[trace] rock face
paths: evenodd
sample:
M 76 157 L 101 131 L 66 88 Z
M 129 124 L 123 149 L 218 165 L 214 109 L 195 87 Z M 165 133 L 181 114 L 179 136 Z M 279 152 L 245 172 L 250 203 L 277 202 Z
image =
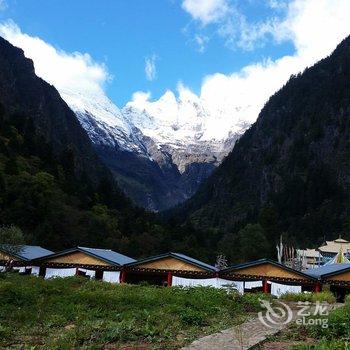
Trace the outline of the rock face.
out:
M 93 147 L 103 161 L 110 169 L 119 183 L 122 190 L 140 206 L 156 211 L 167 209 L 190 198 L 195 192 L 200 184 L 210 175 L 232 148 L 234 143 L 247 127 L 241 119 L 250 121 L 256 117 L 256 112 L 247 101 L 241 103 L 239 99 L 226 104 L 227 97 L 221 95 L 223 103 L 213 101 L 204 94 L 199 97 L 183 86 L 179 86 L 177 97 L 170 91 L 166 91 L 162 97 L 154 101 L 149 101 L 149 94 L 140 92 L 134 94 L 133 99 L 120 109 L 110 101 L 99 84 L 71 84 L 67 87 L 41 71 L 42 76 L 55 83 L 62 98 L 75 113 L 81 125 L 86 131 L 93 144 Z M 40 62 L 40 57 L 27 48 L 25 53 L 36 61 Z M 14 44 L 26 46 L 19 40 L 11 38 Z M 52 132 L 60 133 L 60 124 L 53 128 Z M 34 96 L 32 103 L 37 102 L 38 97 Z M 40 72 L 39 63 L 36 70 Z
M 109 172 L 97 156 L 86 133 L 79 123 L 76 116 L 63 100 L 57 90 L 52 86 L 35 75 L 33 64 L 31 60 L 25 57 L 22 50 L 13 46 L 8 42 L 0 37 L 0 104 L 5 107 L 5 115 L 29 115 L 33 117 L 33 121 L 37 132 L 42 136 L 45 143 L 50 144 L 55 155 L 68 158 L 75 176 L 79 178 L 83 176 L 91 183 L 96 185 L 101 178 L 110 176 Z
M 32 61 L 24 56 L 23 52 L 0 37 L 0 226 L 14 225 L 22 230 L 28 244 L 42 245 L 56 251 L 79 245 L 112 249 L 130 255 L 138 256 L 155 254 L 163 249 L 171 251 L 175 242 L 169 230 L 154 220 L 154 216 L 140 208 L 136 208 L 119 188 L 111 173 L 98 156 L 90 139 L 78 120 L 76 114 L 71 110 L 55 88 L 35 75 Z M 107 137 L 117 128 L 127 128 L 127 125 L 117 124 L 104 130 L 105 142 L 117 142 Z M 103 121 L 93 119 L 88 115 L 84 115 L 87 126 L 92 126 Z M 181 240 L 177 238 L 176 245 Z M 108 113 L 101 116 L 108 117 Z M 123 143 L 124 138 L 118 142 Z
M 166 93 L 160 101 L 160 106 L 154 110 L 141 110 L 139 106 L 130 103 L 121 110 L 116 106 L 103 94 L 91 96 L 81 94 L 71 91 L 60 91 L 61 95 L 75 112 L 81 124 L 87 132 L 98 154 L 114 175 L 123 191 L 139 205 L 150 210 L 157 211 L 167 209 L 185 201 L 195 193 L 199 186 L 213 171 L 232 148 L 233 144 L 246 127 L 242 125 L 216 140 L 209 132 L 212 115 L 208 116 L 200 105 L 192 99 L 176 100 L 172 93 Z
M 190 200 L 176 210 L 175 216 L 190 221 L 200 228 L 216 228 L 224 232 L 235 232 L 246 223 L 256 221 L 262 209 L 270 206 L 277 215 L 281 231 L 287 231 L 299 244 L 304 241 L 318 241 L 344 231 L 348 235 L 350 207 L 350 43 L 349 36 L 337 48 L 331 56 L 321 61 L 298 76 L 293 76 L 285 86 L 271 98 L 262 110 L 255 124 L 242 136 L 217 170 Z

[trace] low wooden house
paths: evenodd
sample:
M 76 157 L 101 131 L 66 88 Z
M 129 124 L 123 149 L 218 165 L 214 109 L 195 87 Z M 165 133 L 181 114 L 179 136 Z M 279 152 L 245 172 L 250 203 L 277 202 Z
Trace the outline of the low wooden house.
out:
M 64 277 L 76 275 L 84 275 L 112 282 L 119 282 L 120 271 L 123 265 L 136 261 L 129 257 L 111 250 L 105 249 L 91 248 L 78 246 L 74 248 L 69 249 L 38 259 L 34 261 L 37 266 L 39 266 L 39 275 L 46 278 L 57 277 Z
M 191 279 L 203 279 L 217 277 L 218 270 L 215 267 L 183 254 L 170 252 L 167 253 L 142 259 L 125 265 L 122 270 L 122 276 L 121 280 L 124 282 L 138 284 L 136 283 L 146 282 L 157 285 L 164 285 L 171 286 L 173 281 L 173 276 Z
M 334 263 L 336 264 L 325 265 L 318 268 L 313 269 L 306 272 L 309 275 L 317 279 L 321 285 L 329 285 L 330 289 L 336 296 L 339 301 L 343 301 L 345 296 L 350 293 L 350 263 Z
M 53 252 L 39 246 L 21 245 L 16 246 L 14 245 L 2 244 L 4 245 L 0 245 L 0 269 L 4 269 L 4 268 L 9 266 L 20 269 L 20 271 L 24 271 L 26 267 L 31 269 L 31 261 L 35 259 L 44 257 L 54 253 Z
M 238 265 L 234 265 L 220 271 L 220 277 L 228 280 L 241 281 L 245 282 L 247 284 L 254 284 L 257 290 L 261 290 L 266 293 L 273 292 L 271 293 L 278 296 L 286 292 L 297 292 L 302 290 L 302 288 L 314 288 L 318 291 L 319 287 L 315 278 L 302 272 L 298 271 L 276 262 L 268 259 L 262 259 Z

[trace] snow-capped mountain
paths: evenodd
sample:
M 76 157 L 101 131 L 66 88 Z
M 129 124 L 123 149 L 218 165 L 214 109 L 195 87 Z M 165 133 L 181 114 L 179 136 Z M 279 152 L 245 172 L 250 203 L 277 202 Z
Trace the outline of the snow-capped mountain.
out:
M 122 113 L 127 117 L 129 121 L 140 129 L 146 135 L 154 140 L 159 144 L 165 144 L 170 145 L 176 148 L 188 147 L 188 145 L 195 145 L 203 142 L 219 146 L 218 152 L 223 150 L 220 147 L 224 141 L 232 137 L 233 134 L 240 134 L 247 125 L 234 115 L 234 110 L 229 111 L 229 116 L 224 111 L 216 110 L 212 112 L 205 102 L 187 88 L 180 86 L 178 89 L 178 99 L 172 91 L 166 91 L 162 97 L 156 101 L 149 101 L 149 94 L 140 92 L 134 94 L 133 99 L 123 108 Z
M 92 94 L 88 93 L 76 92 L 72 90 L 65 89 L 60 91 L 62 97 L 70 107 L 77 115 L 81 124 L 85 128 L 94 144 L 101 144 L 113 147 L 119 147 L 126 150 L 134 152 L 140 152 L 140 143 L 133 133 L 133 125 L 122 114 L 118 107 L 109 100 L 105 94 L 101 93 Z
M 232 148 L 234 143 L 248 125 L 238 124 L 228 125 L 226 118 L 217 118 L 206 110 L 199 98 L 188 90 L 180 88 L 178 99 L 172 92 L 168 91 L 156 102 L 149 102 L 147 95 L 140 93 L 121 110 L 101 91 L 93 94 L 81 93 L 67 89 L 61 90 L 60 94 L 75 113 L 92 141 L 97 152 L 116 177 L 122 189 L 139 205 L 152 210 L 162 210 L 178 204 L 193 195 L 202 181 L 208 177 L 213 170 Z

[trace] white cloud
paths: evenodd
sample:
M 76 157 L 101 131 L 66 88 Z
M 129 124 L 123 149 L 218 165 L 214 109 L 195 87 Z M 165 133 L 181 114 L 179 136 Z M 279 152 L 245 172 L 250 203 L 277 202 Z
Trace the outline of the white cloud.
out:
M 90 95 L 103 94 L 103 85 L 111 78 L 104 64 L 98 63 L 93 60 L 89 54 L 77 52 L 69 53 L 56 48 L 37 37 L 33 37 L 21 32 L 20 28 L 13 21 L 8 21 L 4 23 L 0 23 L 0 35 L 10 42 L 14 45 L 23 49 L 26 56 L 33 60 L 36 74 L 55 86 L 60 91 L 71 90 L 77 93 L 88 94 Z
M 205 46 L 209 39 L 208 37 L 204 35 L 196 34 L 194 37 L 194 42 L 196 45 L 199 52 L 202 53 L 205 51 Z
M 203 109 L 205 117 L 202 127 L 205 131 L 201 139 L 219 139 L 227 137 L 229 131 L 237 131 L 242 123 L 251 123 L 255 121 L 261 109 L 271 95 L 279 89 L 289 78 L 291 74 L 296 74 L 332 52 L 340 41 L 350 34 L 350 22 L 347 17 L 350 12 L 350 0 L 294 0 L 289 2 L 284 18 L 270 21 L 250 32 L 244 33 L 243 40 L 246 45 L 251 45 L 262 40 L 266 40 L 265 34 L 269 34 L 271 39 L 277 42 L 290 41 L 295 47 L 294 53 L 275 60 L 267 59 L 244 67 L 239 71 L 228 75 L 217 73 L 206 76 L 203 80 L 199 96 L 189 99 L 188 103 L 198 102 Z M 154 114 L 163 104 L 163 97 L 157 101 L 151 102 L 148 95 L 144 103 L 138 103 L 138 107 Z M 188 99 L 182 100 L 178 90 L 178 104 L 183 105 Z M 128 104 L 133 105 L 133 100 Z M 169 95 L 169 91 L 165 94 Z
M 0 11 L 2 11 L 6 9 L 7 9 L 8 6 L 6 0 L 0 0 Z
M 347 17 L 350 12 L 350 0 L 291 0 L 282 11 L 283 17 L 273 17 L 262 23 L 252 25 L 246 21 L 244 16 L 237 16 L 239 23 L 241 45 L 253 47 L 266 39 L 278 43 L 289 41 L 294 45 L 294 52 L 275 60 L 267 59 L 246 66 L 230 74 L 215 73 L 204 77 L 200 92 L 198 96 L 182 84 L 179 85 L 176 93 L 168 90 L 159 100 L 152 101 L 150 93 L 136 92 L 127 106 L 133 106 L 142 111 L 147 111 L 151 116 L 148 122 L 155 124 L 146 126 L 156 135 L 160 132 L 155 125 L 168 125 L 169 134 L 165 136 L 176 143 L 177 138 L 189 141 L 195 138 L 202 140 L 223 139 L 231 132 L 238 131 L 243 123 L 251 123 L 255 121 L 259 112 L 268 98 L 284 84 L 292 74 L 298 73 L 318 60 L 330 54 L 337 44 L 350 33 L 350 22 Z M 59 91 L 70 89 L 85 95 L 94 94 L 104 94 L 103 86 L 110 77 L 105 65 L 94 62 L 88 54 L 76 53 L 68 53 L 57 49 L 38 38 L 24 34 L 13 22 L 0 24 L 0 34 L 15 45 L 23 48 L 27 56 L 33 59 L 37 74 L 56 86 Z M 183 1 L 202 25 L 208 22 L 212 25 L 223 24 L 222 12 L 214 15 L 217 2 L 209 1 L 204 9 L 197 9 L 202 1 Z M 236 33 L 236 27 L 226 26 L 228 39 L 230 31 Z M 156 69 L 150 63 L 150 77 L 155 77 Z M 204 44 L 206 39 L 199 37 L 196 44 Z M 150 62 L 157 60 L 151 56 Z M 270 1 L 270 6 L 277 5 Z
M 150 81 L 152 81 L 156 79 L 157 73 L 156 64 L 157 56 L 153 54 L 154 55 L 145 58 L 145 71 L 146 79 Z
M 191 22 L 184 28 L 183 32 L 191 37 L 191 41 L 195 42 L 200 52 L 204 52 L 206 45 L 209 41 L 209 37 L 205 34 L 208 26 L 222 37 L 224 37 L 227 42 L 232 41 L 232 43 L 238 29 L 238 24 L 242 22 L 244 18 L 237 10 L 230 0 L 182 0 L 182 9 L 192 17 L 193 21 Z
M 209 29 L 224 39 L 227 46 L 236 49 L 252 50 L 261 45 L 263 45 L 270 37 L 278 42 L 285 40 L 292 40 L 297 48 L 299 43 L 295 39 L 306 42 L 306 46 L 311 44 L 309 35 L 316 35 L 319 28 L 326 37 L 333 37 L 335 31 L 344 27 L 344 21 L 349 12 L 340 12 L 343 10 L 348 11 L 350 1 L 346 0 L 264 0 L 266 5 L 271 9 L 271 15 L 266 20 L 255 22 L 250 22 L 245 14 L 240 11 L 235 0 L 183 0 L 182 7 L 193 19 L 199 26 L 194 26 L 194 38 L 203 36 L 203 32 L 208 32 L 208 25 L 212 25 Z M 295 37 L 300 31 L 301 23 L 306 34 L 304 38 L 301 34 L 298 38 Z M 327 28 L 327 25 L 322 26 L 322 19 L 325 23 L 332 22 L 336 28 Z M 323 41 L 319 35 L 313 38 L 317 41 Z M 192 34 L 188 28 L 184 31 L 188 35 Z M 326 17 L 335 15 L 334 19 Z M 339 19 L 338 23 L 335 19 Z
M 203 32 L 208 32 L 208 25 L 210 25 L 210 31 L 216 33 L 219 37 L 223 38 L 227 46 L 234 49 L 238 48 L 252 51 L 255 47 L 255 43 L 259 40 L 259 45 L 262 44 L 261 39 L 274 32 L 278 21 L 277 17 L 268 18 L 267 20 L 254 23 L 250 23 L 245 15 L 239 9 L 236 2 L 232 0 L 183 0 L 182 7 L 186 12 L 190 14 L 194 21 L 193 25 L 189 24 L 184 32 L 188 35 L 193 35 L 194 38 L 203 36 Z M 287 0 L 264 0 L 267 6 L 274 10 L 279 15 L 281 11 L 286 11 L 287 7 Z M 189 33 L 191 28 L 194 33 Z M 201 45 L 204 47 L 204 43 Z
M 285 9 L 287 6 L 288 0 L 267 0 L 267 3 L 270 8 L 275 9 Z
M 349 19 L 350 7 L 350 1 L 346 0 L 294 0 L 289 4 L 287 15 L 276 27 L 273 33 L 275 39 L 279 41 L 288 40 L 292 41 L 296 49 L 296 53 L 300 56 L 307 57 L 311 60 L 314 61 L 330 53 L 340 41 L 350 34 L 350 23 Z
M 151 94 L 150 92 L 146 92 L 138 91 L 133 94 L 132 99 L 136 104 L 138 106 L 142 106 L 151 98 Z
M 182 8 L 192 16 L 196 20 L 200 21 L 203 25 L 207 25 L 211 23 L 216 22 L 220 20 L 227 15 L 230 10 L 230 6 L 229 5 L 228 0 L 183 0 L 182 4 Z

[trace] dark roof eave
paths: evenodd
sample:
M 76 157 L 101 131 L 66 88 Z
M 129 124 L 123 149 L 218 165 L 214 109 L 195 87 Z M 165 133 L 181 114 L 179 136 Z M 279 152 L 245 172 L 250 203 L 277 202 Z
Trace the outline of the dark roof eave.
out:
M 327 273 L 319 276 L 320 279 L 329 277 L 339 275 L 345 272 L 346 272 L 350 271 L 350 265 L 349 267 L 339 270 Z
M 4 253 L 14 257 L 20 260 L 25 261 L 31 261 L 30 259 L 26 258 L 15 253 L 2 248 L 3 247 L 0 247 L 0 251 Z
M 218 272 L 218 270 L 214 267 L 211 269 L 208 267 L 197 263 L 193 261 L 189 260 L 182 256 L 176 255 L 178 254 L 171 252 L 167 252 L 169 253 L 165 253 L 145 258 L 138 260 L 135 262 L 129 263 L 123 266 L 126 266 L 124 267 L 132 266 L 136 266 L 143 263 L 155 261 L 166 257 L 172 257 L 203 269 L 207 271 L 214 272 Z
M 115 266 L 121 267 L 122 265 L 105 258 L 104 258 L 92 253 L 92 252 L 84 250 L 78 247 L 74 247 L 76 248 L 70 248 L 44 257 L 32 260 L 34 262 L 38 262 L 47 260 L 52 258 L 61 256 L 74 252 L 81 252 L 91 256 Z
M 270 259 L 261 259 L 241 264 L 235 265 L 230 266 L 220 271 L 222 273 L 236 271 L 238 271 L 247 267 L 256 266 L 263 264 L 268 263 L 286 270 L 297 274 L 303 277 L 317 281 L 317 278 L 311 276 L 300 271 L 295 270 L 279 263 Z

